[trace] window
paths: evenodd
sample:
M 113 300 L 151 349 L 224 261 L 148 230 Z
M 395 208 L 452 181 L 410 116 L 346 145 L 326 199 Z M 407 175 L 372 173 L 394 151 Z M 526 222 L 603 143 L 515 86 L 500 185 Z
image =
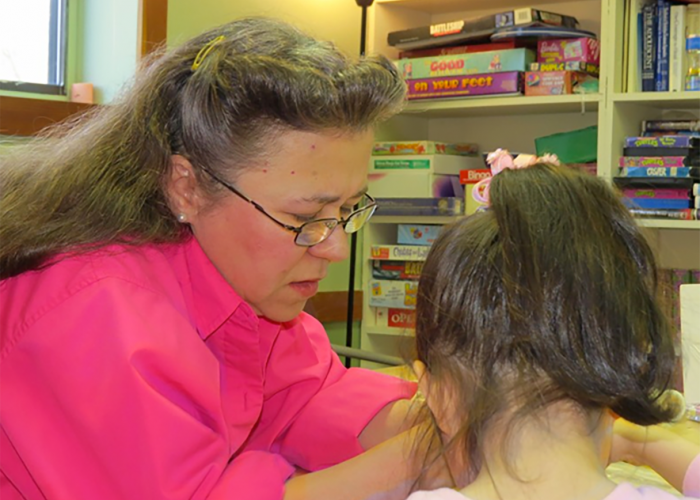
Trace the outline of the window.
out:
M 0 89 L 50 94 L 65 94 L 65 80 L 67 0 L 0 0 Z

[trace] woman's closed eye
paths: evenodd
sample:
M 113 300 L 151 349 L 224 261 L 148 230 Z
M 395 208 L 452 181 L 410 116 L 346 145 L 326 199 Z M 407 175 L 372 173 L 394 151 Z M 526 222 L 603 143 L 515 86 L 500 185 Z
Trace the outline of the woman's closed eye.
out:
M 328 218 L 334 218 L 330 215 L 327 216 L 322 213 L 324 211 L 319 211 L 315 213 L 310 215 L 294 214 L 290 214 L 300 223 L 304 223 L 319 219 Z M 341 206 L 339 216 L 341 219 L 345 219 L 353 212 L 354 206 Z

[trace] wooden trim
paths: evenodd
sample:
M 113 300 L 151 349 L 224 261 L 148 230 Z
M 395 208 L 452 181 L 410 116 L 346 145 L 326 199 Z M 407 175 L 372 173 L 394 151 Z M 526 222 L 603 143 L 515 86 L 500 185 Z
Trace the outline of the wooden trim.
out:
M 59 101 L 7 96 L 0 96 L 0 134 L 6 135 L 25 136 L 35 135 L 43 128 L 61 121 L 76 113 L 82 112 L 94 105 L 63 101 Z M 160 45 L 167 39 L 167 0 L 140 0 L 139 5 L 139 36 L 138 40 L 140 55 L 144 54 Z
M 139 5 L 139 38 L 138 43 L 140 56 L 142 57 L 162 45 L 167 40 L 167 20 L 168 0 L 140 0 Z
M 0 96 L 0 135 L 27 136 L 34 135 L 45 127 L 61 121 L 77 113 L 83 112 L 94 105 L 65 101 L 59 101 L 7 96 Z
M 336 322 L 343 322 L 347 321 L 347 309 L 348 293 L 344 291 L 337 292 L 320 292 L 309 300 L 304 310 L 323 323 Z M 360 321 L 362 318 L 362 302 L 363 296 L 362 291 L 355 291 L 354 299 L 353 316 L 354 321 Z

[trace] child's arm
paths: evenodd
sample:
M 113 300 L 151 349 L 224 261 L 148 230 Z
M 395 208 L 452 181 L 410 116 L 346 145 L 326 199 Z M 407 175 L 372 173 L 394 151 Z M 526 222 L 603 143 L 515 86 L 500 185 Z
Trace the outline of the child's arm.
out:
M 611 461 L 624 461 L 639 465 L 645 465 L 651 467 L 675 488 L 682 492 L 689 465 L 700 455 L 700 425 L 690 422 L 686 422 L 671 425 L 667 424 L 644 427 L 634 424 L 623 419 L 617 419 L 614 425 L 614 431 L 613 448 L 611 454 Z

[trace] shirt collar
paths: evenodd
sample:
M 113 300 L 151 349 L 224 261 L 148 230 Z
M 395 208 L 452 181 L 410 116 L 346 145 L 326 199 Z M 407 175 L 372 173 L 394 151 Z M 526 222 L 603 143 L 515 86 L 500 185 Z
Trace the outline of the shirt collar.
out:
M 249 322 L 256 330 L 258 325 L 258 318 L 249 305 L 237 294 L 212 263 L 202 249 L 195 237 L 191 237 L 186 241 L 177 246 L 178 250 L 174 262 L 178 278 L 183 288 L 188 307 L 193 315 L 196 327 L 201 337 L 205 340 L 235 313 L 241 316 L 241 320 Z

